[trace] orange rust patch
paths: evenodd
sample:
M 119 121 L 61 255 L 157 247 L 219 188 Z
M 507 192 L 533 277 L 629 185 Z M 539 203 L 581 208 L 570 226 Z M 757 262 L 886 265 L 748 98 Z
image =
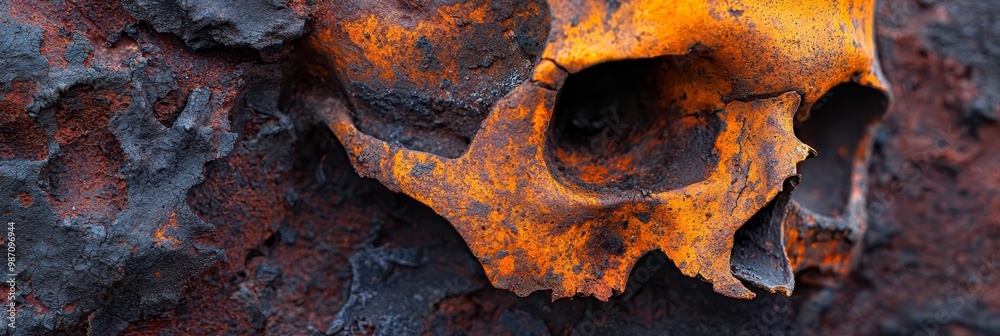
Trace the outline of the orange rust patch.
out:
M 171 247 L 180 247 L 180 241 L 166 233 L 168 229 L 176 229 L 178 226 L 175 213 L 171 213 L 164 225 L 154 232 L 154 239 L 158 245 L 162 245 L 166 242 L 169 242 Z M 159 271 L 157 271 L 157 277 L 159 277 Z
M 698 0 L 614 2 L 550 0 L 551 30 L 533 76 L 494 104 L 465 151 L 454 156 L 417 151 L 363 132 L 366 118 L 353 119 L 347 106 L 357 107 L 354 101 L 328 101 L 323 116 L 345 147 L 357 172 L 425 203 L 452 223 L 481 262 L 494 286 L 509 289 L 522 296 L 538 290 L 551 290 L 554 299 L 582 293 L 604 300 L 624 288 L 627 275 L 638 258 L 652 250 L 663 250 L 685 275 L 705 279 L 718 293 L 742 299 L 755 296 L 732 275 L 730 258 L 735 232 L 782 191 L 785 180 L 798 174 L 797 165 L 815 152 L 796 137 L 792 122 L 807 120 L 814 102 L 838 84 L 853 82 L 885 92 L 886 86 L 876 62 L 872 26 L 874 0 L 803 3 L 789 0 L 702 1 Z M 336 28 L 321 28 L 311 44 L 335 69 L 349 72 L 360 83 L 406 82 L 419 89 L 455 73 L 448 67 L 429 73 L 405 58 L 421 54 L 420 44 L 399 42 L 419 40 L 421 32 L 455 24 L 448 20 L 420 20 L 420 11 L 397 10 L 389 16 L 373 15 L 388 9 L 367 8 L 349 16 L 321 12 L 337 22 Z M 795 253 L 788 268 L 840 264 L 856 245 L 842 243 L 864 228 L 848 217 L 844 240 L 816 240 L 816 228 L 788 222 L 784 230 L 791 239 L 769 242 Z M 585 150 L 551 138 L 566 122 L 586 130 L 586 122 L 559 121 L 560 110 L 569 106 L 571 116 L 604 106 L 643 117 L 617 134 L 603 134 Z M 640 64 L 628 81 L 610 84 L 586 80 L 577 94 L 570 88 L 592 71 L 626 62 Z M 610 96 L 611 103 L 573 101 L 613 91 L 620 86 L 632 96 Z M 632 75 L 609 70 L 611 82 Z M 463 46 L 447 43 L 440 47 L 458 54 Z
M 735 231 L 778 192 L 785 178 L 795 174 L 795 164 L 807 157 L 810 149 L 793 137 L 791 119 L 800 101 L 794 93 L 750 103 L 733 102 L 717 113 L 726 127 L 714 144 L 721 162 L 703 182 L 679 189 L 646 194 L 640 191 L 602 193 L 561 184 L 550 174 L 544 158 L 545 131 L 551 114 L 540 101 L 552 98 L 552 92 L 526 83 L 508 97 L 514 104 L 500 103 L 464 157 L 449 159 L 392 146 L 358 132 L 350 121 L 345 108 L 335 104 L 328 118 L 334 131 L 345 145 L 361 175 L 373 177 L 423 202 L 451 221 L 482 262 L 493 284 L 526 295 L 537 290 L 552 289 L 554 298 L 569 297 L 580 291 L 606 300 L 614 291 L 622 291 L 630 268 L 639 257 L 654 249 L 661 249 L 689 276 L 699 275 L 714 284 L 717 291 L 735 297 L 749 298 L 754 295 L 730 274 L 729 257 Z M 753 165 L 751 154 L 762 151 L 774 154 L 775 166 Z M 505 253 L 516 248 L 525 253 Z
M 318 52 L 331 56 L 321 63 L 332 69 L 355 110 L 361 130 L 382 139 L 399 138 L 408 147 L 456 158 L 464 151 L 475 131 L 493 105 L 518 84 L 530 78 L 532 67 L 539 57 L 548 29 L 548 8 L 542 0 L 475 0 L 454 2 L 422 1 L 387 2 L 374 0 L 322 4 L 313 15 L 323 17 L 310 41 L 310 46 Z M 404 119 L 405 123 L 385 122 Z
M 665 55 L 701 55 L 697 61 L 687 64 L 681 82 L 702 83 L 697 86 L 678 86 L 687 99 L 697 101 L 699 106 L 718 105 L 720 94 L 732 98 L 749 97 L 793 90 L 803 94 L 802 112 L 807 113 L 810 106 L 833 86 L 849 80 L 885 90 L 885 81 L 875 63 L 873 28 L 874 0 L 819 2 L 786 0 L 718 1 L 688 0 L 666 2 L 653 0 L 631 1 L 612 9 L 603 1 L 586 1 L 582 4 L 574 1 L 554 0 L 549 2 L 552 7 L 553 32 L 542 58 L 553 60 L 572 74 L 607 61 L 655 57 Z

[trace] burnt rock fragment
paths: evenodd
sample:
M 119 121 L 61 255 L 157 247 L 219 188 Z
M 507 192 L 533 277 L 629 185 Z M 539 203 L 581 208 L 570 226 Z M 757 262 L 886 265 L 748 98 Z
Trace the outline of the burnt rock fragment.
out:
M 446 297 L 470 293 L 482 287 L 482 283 L 468 278 L 461 268 L 445 267 L 435 263 L 448 259 L 447 252 L 439 249 L 404 248 L 396 249 L 382 247 L 356 253 L 350 260 L 353 276 L 350 289 L 350 297 L 326 333 L 336 335 L 352 335 L 361 332 L 378 335 L 422 335 L 425 329 L 425 321 L 432 312 L 435 304 Z
M 177 35 L 191 48 L 197 50 L 220 46 L 258 49 L 275 48 L 286 42 L 302 36 L 305 29 L 305 16 L 278 1 L 246 0 L 190 1 L 169 0 L 165 1 L 143 0 L 124 0 L 121 5 L 136 18 L 149 23 L 159 32 L 168 32 Z
M 229 132 L 227 107 L 239 82 L 223 71 L 211 72 L 216 78 L 201 85 L 190 83 L 181 96 L 187 103 L 174 111 L 177 120 L 167 127 L 157 119 L 154 106 L 162 96 L 147 88 L 163 85 L 178 87 L 175 82 L 152 78 L 147 70 L 182 65 L 210 68 L 180 54 L 172 54 L 136 35 L 119 47 L 94 45 L 94 32 L 74 30 L 58 16 L 36 15 L 50 9 L 43 6 L 28 8 L 0 3 L 0 67 L 5 68 L 0 78 L 0 202 L 0 222 L 15 226 L 17 261 L 13 279 L 19 287 L 12 301 L 17 307 L 15 328 L 3 324 L 1 335 L 74 334 L 115 335 L 139 319 L 162 314 L 180 303 L 182 284 L 211 265 L 226 260 L 222 250 L 215 245 L 214 229 L 193 213 L 186 201 L 189 188 L 202 182 L 206 163 L 227 154 L 236 134 Z

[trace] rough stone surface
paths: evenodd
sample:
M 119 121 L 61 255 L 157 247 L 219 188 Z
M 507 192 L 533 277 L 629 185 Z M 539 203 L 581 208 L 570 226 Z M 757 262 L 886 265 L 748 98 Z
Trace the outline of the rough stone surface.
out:
M 194 1 L 172 0 L 124 0 L 121 5 L 137 19 L 149 23 L 159 32 L 165 32 L 177 35 L 190 47 L 196 50 L 220 46 L 257 49 L 276 48 L 283 43 L 297 38 L 303 34 L 305 29 L 305 16 L 286 6 L 285 1 L 247 0 Z
M 0 28 L 0 36 L 5 37 L 0 46 L 0 68 L 5 69 L 0 75 L 0 82 L 9 86 L 14 79 L 29 80 L 34 79 L 44 74 L 48 66 L 46 59 L 39 54 L 39 49 L 42 42 L 41 29 L 32 26 L 22 25 L 7 21 Z
M 98 52 L 88 34 L 98 33 L 90 29 L 72 30 L 80 19 L 69 14 L 47 16 L 45 11 L 74 13 L 75 9 L 26 6 L 23 2 L 0 3 L 4 13 L 0 19 L 0 45 L 5 46 L 0 62 L 7 70 L 0 80 L 4 98 L 4 125 L 4 144 L 14 143 L 12 154 L 0 161 L 0 214 L 4 223 L 14 222 L 18 246 L 16 280 L 21 286 L 16 301 L 21 303 L 15 328 L 3 328 L 7 334 L 22 335 L 64 332 L 98 335 L 117 334 L 142 317 L 156 316 L 180 302 L 182 285 L 209 266 L 226 259 L 214 240 L 214 228 L 194 214 L 186 202 L 188 190 L 203 180 L 205 164 L 227 154 L 235 135 L 229 131 L 228 106 L 233 101 L 230 92 L 240 86 L 233 73 L 217 72 L 215 81 L 189 85 L 185 104 L 175 110 L 176 120 L 169 128 L 156 119 L 153 107 L 159 97 L 144 88 L 161 84 L 147 74 L 153 69 L 168 69 L 180 62 L 190 62 L 190 55 L 163 53 L 159 43 L 144 43 L 142 34 L 137 32 Z M 25 138 L 41 144 L 23 144 Z M 30 148 L 39 152 L 22 155 Z
M 955 59 L 965 67 L 980 94 L 962 106 L 963 121 L 969 123 L 981 122 L 983 119 L 994 122 L 1000 119 L 1000 69 L 996 66 L 1000 53 L 1000 3 L 991 1 L 955 1 L 941 4 L 951 21 L 929 24 L 926 35 L 931 47 L 945 56 Z
M 348 300 L 326 333 L 351 335 L 361 333 L 370 328 L 380 335 L 422 335 L 425 328 L 424 321 L 437 303 L 446 297 L 467 294 L 481 288 L 484 284 L 467 279 L 472 274 L 462 274 L 458 272 L 475 267 L 448 267 L 444 265 L 427 265 L 430 260 L 447 260 L 448 254 L 440 249 L 426 252 L 420 249 L 394 249 L 380 248 L 357 253 L 350 260 L 352 268 L 352 281 Z

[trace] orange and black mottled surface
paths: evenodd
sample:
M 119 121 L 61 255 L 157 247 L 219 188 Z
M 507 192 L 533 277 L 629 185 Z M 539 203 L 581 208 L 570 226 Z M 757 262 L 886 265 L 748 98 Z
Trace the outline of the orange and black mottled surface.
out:
M 6 334 L 244 335 L 377 334 L 491 334 L 530 335 L 675 334 L 988 335 L 1000 333 L 1000 110 L 1000 30 L 1000 4 L 986 0 L 880 0 L 876 18 L 876 36 L 883 70 L 892 87 L 893 102 L 876 136 L 869 172 L 867 233 L 856 265 L 839 284 L 804 272 L 791 298 L 758 290 L 751 301 L 730 299 L 714 293 L 709 283 L 686 277 L 659 251 L 638 260 L 624 293 L 604 302 L 591 298 L 551 300 L 546 292 L 523 297 L 492 287 L 482 267 L 454 228 L 427 206 L 356 174 L 341 143 L 314 114 L 327 103 L 315 97 L 351 94 L 334 88 L 352 79 L 392 75 L 392 64 L 381 65 L 383 73 L 351 72 L 333 83 L 317 80 L 309 43 L 291 40 L 300 32 L 253 24 L 261 16 L 221 13 L 204 31 L 167 25 L 161 30 L 132 18 L 159 10 L 131 0 L 133 14 L 118 5 L 71 1 L 44 3 L 0 0 L 0 139 L 0 219 L 16 221 L 23 228 L 18 329 L 3 329 Z M 428 68 L 455 69 L 454 89 L 484 100 L 454 100 L 422 82 L 421 91 L 372 96 L 399 83 L 419 82 L 419 78 L 396 78 L 375 89 L 356 86 L 355 108 L 367 108 L 370 117 L 391 117 L 376 104 L 419 104 L 430 114 L 443 105 L 455 107 L 457 122 L 438 131 L 431 116 L 405 127 L 372 123 L 368 129 L 380 136 L 408 135 L 412 146 L 455 156 L 467 147 L 468 127 L 477 125 L 508 83 L 476 83 L 480 66 L 517 80 L 525 75 L 512 69 L 537 49 L 528 30 L 516 26 L 532 18 L 508 17 L 499 9 L 483 8 L 499 26 L 467 24 L 489 48 L 469 53 L 471 64 L 448 64 L 455 51 L 432 49 L 453 37 L 430 35 L 404 47 Z M 294 1 L 258 10 L 279 12 L 294 25 L 319 7 L 311 2 Z M 216 28 L 245 19 L 254 34 Z M 358 35 L 344 48 L 362 54 L 368 37 Z M 410 8 L 434 7 L 448 1 L 399 1 Z M 242 9 L 253 10 L 258 2 L 244 0 Z M 401 32 L 383 32 L 405 40 Z M 335 24 L 368 24 L 359 20 Z

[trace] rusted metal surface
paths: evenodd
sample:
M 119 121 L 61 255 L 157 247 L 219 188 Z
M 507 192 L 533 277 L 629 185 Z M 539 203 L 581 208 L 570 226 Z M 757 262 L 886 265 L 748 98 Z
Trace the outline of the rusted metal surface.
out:
M 412 148 L 449 157 L 456 157 L 462 154 L 491 108 L 512 89 L 530 78 L 532 67 L 537 60 L 548 34 L 548 8 L 544 2 L 535 0 L 468 1 L 450 3 L 438 1 L 403 1 L 395 3 L 377 0 L 319 3 L 312 13 L 317 17 L 317 29 L 310 37 L 309 47 L 322 55 L 337 55 L 328 58 L 336 74 L 340 87 L 332 89 L 350 92 L 344 103 L 353 107 L 360 127 L 368 133 L 381 138 L 391 138 Z
M 228 154 L 237 135 L 230 131 L 229 112 L 236 104 L 242 83 L 236 63 L 250 58 L 222 53 L 192 55 L 178 40 L 160 38 L 154 32 L 136 27 L 136 21 L 117 4 L 64 2 L 0 1 L 0 128 L 0 221 L 13 224 L 17 234 L 17 267 L 4 273 L 16 287 L 3 303 L 14 305 L 13 318 L 4 323 L 1 334 L 32 335 L 57 333 L 106 335 L 119 333 L 135 321 L 176 307 L 185 282 L 227 257 L 214 238 L 214 228 L 195 214 L 186 201 L 188 190 L 202 182 L 205 164 Z
M 461 155 L 428 152 L 419 146 L 407 146 L 407 139 L 375 130 L 371 136 L 354 125 L 368 123 L 368 114 L 350 111 L 360 96 L 367 104 L 362 111 L 378 106 L 360 87 L 391 84 L 419 92 L 458 73 L 455 62 L 444 60 L 437 71 L 426 71 L 427 59 L 398 57 L 420 53 L 415 48 L 446 51 L 457 46 L 453 41 L 430 41 L 420 27 L 452 31 L 449 12 L 460 11 L 475 21 L 492 19 L 474 14 L 486 5 L 467 3 L 427 8 L 420 16 L 405 8 L 387 9 L 368 6 L 336 7 L 327 19 L 340 24 L 321 27 L 310 43 L 325 56 L 349 97 L 346 101 L 331 102 L 324 116 L 346 148 L 357 171 L 426 204 L 453 224 L 485 267 L 492 284 L 523 295 L 551 289 L 553 298 L 590 294 L 604 300 L 624 289 L 627 276 L 637 259 L 652 250 L 663 250 L 684 274 L 711 282 L 717 292 L 734 298 L 754 297 L 732 273 L 771 291 L 789 294 L 794 285 L 789 270 L 813 267 L 843 269 L 826 264 L 847 260 L 864 227 L 858 216 L 864 174 L 850 174 L 851 200 L 840 227 L 824 226 L 793 201 L 785 224 L 779 220 L 760 228 L 785 225 L 770 241 L 755 241 L 751 244 L 787 246 L 794 258 L 791 262 L 779 248 L 766 253 L 749 252 L 737 261 L 751 263 L 753 258 L 775 258 L 780 275 L 760 275 L 750 266 L 731 262 L 735 232 L 781 192 L 784 181 L 797 175 L 796 166 L 813 151 L 796 137 L 792 119 L 807 120 L 817 100 L 838 84 L 853 82 L 880 92 L 887 90 L 875 60 L 872 30 L 873 1 L 849 1 L 827 4 L 773 1 L 713 2 L 548 2 L 552 20 L 543 50 L 531 68 L 531 80 L 509 75 L 493 79 L 522 81 L 494 103 Z M 554 118 L 561 105 L 577 105 L 579 109 L 611 109 L 639 124 L 595 148 L 581 148 L 553 138 Z M 628 66 L 637 76 L 621 73 L 605 80 L 632 79 L 622 96 L 609 96 L 610 102 L 576 103 L 587 96 L 562 92 L 565 83 L 607 63 L 646 59 Z M 873 124 L 866 123 L 863 136 L 852 144 L 851 173 L 866 166 Z M 851 230 L 851 240 L 817 242 L 825 230 Z M 526 6 L 516 13 L 537 14 L 538 6 Z M 441 87 L 438 94 L 452 94 L 448 87 Z M 876 119 L 884 105 L 874 105 Z
M 181 2 L 130 1 L 134 14 L 115 1 L 0 2 L 0 179 L 0 223 L 14 219 L 24 231 L 22 289 L 14 298 L 20 328 L 0 334 L 85 334 L 168 335 L 370 333 L 396 335 L 445 334 L 862 334 L 998 334 L 1000 222 L 999 137 L 995 32 L 1000 7 L 992 1 L 879 1 L 879 50 L 896 98 L 883 124 L 871 134 L 884 95 L 869 87 L 834 87 L 793 121 L 795 136 L 820 154 L 797 165 L 802 178 L 785 180 L 780 192 L 734 233 L 731 267 L 736 278 L 769 288 L 791 285 L 793 270 L 798 273 L 792 297 L 751 287 L 755 300 L 734 300 L 714 293 L 711 284 L 684 276 L 663 253 L 654 251 L 635 262 L 624 292 L 603 302 L 594 298 L 552 300 L 548 292 L 522 297 L 490 285 L 480 261 L 446 220 L 412 199 L 356 174 L 338 140 L 314 114 L 340 100 L 361 132 L 405 147 L 454 159 L 462 156 L 495 103 L 532 76 L 533 66 L 557 68 L 553 62 L 538 62 L 549 39 L 550 13 L 543 2 L 451 3 L 442 1 L 348 2 L 286 2 L 294 12 L 268 1 L 239 1 L 214 7 L 206 26 L 157 27 L 173 22 L 143 22 L 139 18 L 197 20 L 197 6 L 148 6 Z M 691 162 L 714 162 L 697 154 L 714 151 L 713 133 L 690 132 L 722 123 L 685 124 L 614 100 L 657 102 L 657 92 L 678 82 L 645 84 L 655 78 L 674 78 L 698 56 L 673 55 L 603 62 L 539 82 L 567 81 L 558 90 L 545 152 L 560 183 L 609 193 L 642 185 L 671 189 L 705 177 L 710 169 L 691 169 Z M 452 81 L 423 78 L 424 88 L 397 79 L 365 92 L 362 84 L 375 78 L 317 67 L 329 56 L 313 35 L 348 24 L 369 11 L 412 28 L 447 4 L 449 23 L 406 36 L 410 30 L 386 30 L 393 38 L 360 49 L 356 46 L 380 37 L 376 28 L 356 41 L 337 35 L 337 56 L 392 53 L 393 63 L 378 66 L 405 79 L 420 74 Z M 281 14 L 278 19 L 307 20 L 304 43 L 292 42 L 301 21 L 276 26 L 249 11 Z M 631 144 L 681 143 L 701 146 L 654 146 L 632 155 Z M 829 282 L 810 270 L 841 276 L 835 286 L 811 286 Z M 211 139 L 237 135 L 227 156 L 223 143 Z M 331 12 L 353 12 L 348 18 L 330 22 Z M 864 170 L 857 168 L 870 151 L 874 158 Z M 631 157 L 632 164 L 599 169 Z M 229 23 L 261 33 L 225 29 Z M 681 69 L 648 72 L 657 65 Z M 205 90 L 211 91 L 210 104 L 202 105 Z M 651 141 L 657 129 L 672 130 Z M 860 219 L 855 200 L 865 201 Z M 173 161 L 163 170 L 143 170 Z

